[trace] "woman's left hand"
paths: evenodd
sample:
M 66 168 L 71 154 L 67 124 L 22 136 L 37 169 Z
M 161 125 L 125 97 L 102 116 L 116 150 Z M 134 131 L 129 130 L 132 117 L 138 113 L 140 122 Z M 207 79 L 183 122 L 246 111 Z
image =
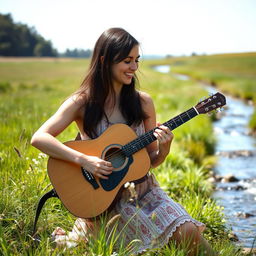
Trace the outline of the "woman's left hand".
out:
M 159 143 L 159 154 L 163 155 L 164 156 L 168 155 L 169 151 L 170 151 L 170 147 L 174 136 L 171 130 L 166 126 L 162 125 L 159 123 L 157 123 L 157 127 L 153 133 L 154 135 L 157 139 Z

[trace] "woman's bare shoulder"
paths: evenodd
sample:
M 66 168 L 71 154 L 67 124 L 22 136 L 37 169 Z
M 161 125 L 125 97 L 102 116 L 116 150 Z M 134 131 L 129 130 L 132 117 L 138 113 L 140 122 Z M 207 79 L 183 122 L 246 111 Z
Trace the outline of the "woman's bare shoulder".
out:
M 82 95 L 80 94 L 74 94 L 70 96 L 67 100 L 74 104 L 76 104 L 78 108 L 83 107 L 85 105 L 86 97 L 83 93 Z
M 76 113 L 77 120 L 83 117 L 84 112 L 84 108 L 86 100 L 86 96 L 85 95 L 77 94 L 72 94 L 67 100 L 67 104 L 70 104 Z
M 68 116 L 74 118 L 74 120 L 81 117 L 83 113 L 84 108 L 83 107 L 85 103 L 85 98 L 86 97 L 74 94 L 70 96 L 61 104 L 61 105 L 55 114 L 55 116 L 59 116 L 66 117 Z
M 141 103 L 144 110 L 146 110 L 154 108 L 154 104 L 152 99 L 150 95 L 149 94 L 145 92 L 139 91 L 139 94 L 141 99 Z

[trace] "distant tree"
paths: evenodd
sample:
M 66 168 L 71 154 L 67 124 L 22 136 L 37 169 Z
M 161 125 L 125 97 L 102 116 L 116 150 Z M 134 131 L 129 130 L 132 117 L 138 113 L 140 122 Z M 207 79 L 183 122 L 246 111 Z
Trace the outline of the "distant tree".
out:
M 65 57 L 80 58 L 87 58 L 91 57 L 92 51 L 89 49 L 86 50 L 82 49 L 78 49 L 76 48 L 72 50 L 68 49 L 66 49 L 65 53 L 60 54 L 61 57 Z
M 12 23 L 12 19 L 10 15 L 8 14 L 6 15 L 0 15 L 0 55 L 11 55 L 11 54 L 13 51 L 16 55 L 17 50 L 15 46 L 15 42 L 18 40 L 17 35 L 15 31 L 15 29 Z
M 57 56 L 57 52 L 52 46 L 51 41 L 45 41 L 42 37 L 38 37 L 38 39 L 34 49 L 33 55 L 36 56 L 40 57 L 43 56 Z
M 83 50 L 81 54 L 83 57 L 87 58 L 91 57 L 92 53 L 92 50 L 88 49 L 87 50 Z
M 0 14 L 0 56 L 57 56 L 57 52 L 52 46 L 51 41 L 46 41 L 43 37 L 38 34 L 34 28 L 29 28 L 27 25 L 19 23 L 15 24 L 10 14 L 4 15 Z

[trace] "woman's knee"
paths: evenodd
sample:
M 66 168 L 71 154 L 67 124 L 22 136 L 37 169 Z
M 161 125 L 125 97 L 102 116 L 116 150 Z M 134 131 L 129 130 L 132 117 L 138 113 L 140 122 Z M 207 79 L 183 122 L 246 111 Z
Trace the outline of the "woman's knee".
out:
M 199 250 L 203 250 L 206 252 L 202 255 L 216 255 L 206 240 L 204 239 L 196 225 L 191 222 L 185 222 L 185 223 L 178 227 L 176 231 L 174 233 L 171 240 L 175 242 L 177 244 L 176 245 L 180 246 L 184 249 L 188 250 L 188 254 L 186 255 L 197 255 L 199 251 Z
M 177 242 L 188 241 L 189 243 L 189 239 L 192 242 L 199 242 L 200 238 L 200 233 L 196 225 L 191 222 L 185 222 L 185 223 L 179 226 L 176 230 L 173 235 L 174 240 L 179 241 Z

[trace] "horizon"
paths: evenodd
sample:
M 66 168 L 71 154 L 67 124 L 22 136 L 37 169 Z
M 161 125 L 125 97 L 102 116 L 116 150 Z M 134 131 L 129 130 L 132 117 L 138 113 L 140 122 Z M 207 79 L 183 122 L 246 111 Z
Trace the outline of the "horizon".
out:
M 254 32 L 256 25 L 256 0 L 231 0 L 208 2 L 201 0 L 190 1 L 186 0 L 161 0 L 156 4 L 151 0 L 130 0 L 129 7 L 121 6 L 119 0 L 111 0 L 107 2 L 100 0 L 88 1 L 76 0 L 71 4 L 66 0 L 54 0 L 56 1 L 44 0 L 3 0 L 0 4 L 2 14 L 11 14 L 14 22 L 25 24 L 29 27 L 33 27 L 44 38 L 51 41 L 53 46 L 60 54 L 69 49 L 88 49 L 92 50 L 97 39 L 104 30 L 110 27 L 122 27 L 129 32 L 140 42 L 143 56 L 189 56 L 194 53 L 198 55 L 228 54 L 237 53 L 256 52 L 256 36 Z

